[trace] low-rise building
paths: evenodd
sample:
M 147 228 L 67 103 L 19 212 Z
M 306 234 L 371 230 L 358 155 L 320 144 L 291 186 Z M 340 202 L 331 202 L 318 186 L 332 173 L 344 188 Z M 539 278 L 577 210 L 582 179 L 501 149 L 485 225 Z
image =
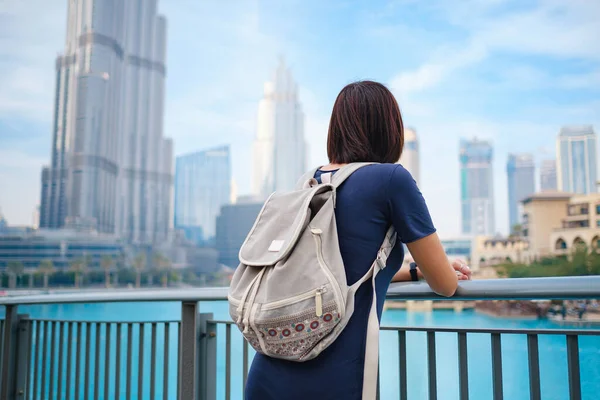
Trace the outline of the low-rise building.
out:
M 560 227 L 567 214 L 567 206 L 572 195 L 568 193 L 560 192 L 549 192 L 534 193 L 523 200 L 522 236 L 528 243 L 528 248 L 524 255 L 524 262 L 529 263 L 537 259 L 548 257 L 553 255 L 553 247 L 550 243 L 550 237 L 556 228 Z
M 549 238 L 549 244 L 554 255 L 567 255 L 579 247 L 596 251 L 600 251 L 600 194 L 591 194 L 573 196 L 565 207 L 564 214 L 560 225 L 554 229 Z
M 473 239 L 471 267 L 475 273 L 482 267 L 492 266 L 504 263 L 525 263 L 529 244 L 527 240 L 521 237 L 500 237 L 478 236 Z
M 73 229 L 59 229 L 55 230 L 41 229 L 35 231 L 0 234 L 0 270 L 4 270 L 10 262 L 21 262 L 25 268 L 36 268 L 45 260 L 51 261 L 56 269 L 68 269 L 73 261 L 82 259 L 87 260 L 89 268 L 100 267 L 101 257 L 108 256 L 113 258 L 115 262 L 122 259 L 125 253 L 125 244 L 115 236 L 86 231 L 80 231 Z

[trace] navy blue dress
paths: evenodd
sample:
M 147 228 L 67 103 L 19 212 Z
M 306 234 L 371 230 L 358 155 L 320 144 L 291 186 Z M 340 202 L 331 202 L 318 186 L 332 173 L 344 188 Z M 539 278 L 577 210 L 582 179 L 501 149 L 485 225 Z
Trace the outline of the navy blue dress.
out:
M 382 313 L 385 295 L 392 278 L 402 265 L 404 250 L 400 242 L 409 243 L 432 234 L 435 230 L 423 197 L 410 173 L 399 164 L 377 164 L 364 167 L 355 172 L 338 188 L 337 197 L 336 217 L 340 247 L 349 286 L 359 280 L 369 269 L 383 240 L 388 227 L 393 224 L 400 238 L 387 261 L 387 267 L 377 275 L 376 284 L 379 319 Z M 361 399 L 362 391 L 366 330 L 373 291 L 370 282 L 366 282 L 356 293 L 354 313 L 346 327 L 334 343 L 316 358 L 306 362 L 291 362 L 256 354 L 250 370 L 246 388 L 246 399 L 253 400 Z M 317 171 L 315 178 L 320 181 L 321 171 Z

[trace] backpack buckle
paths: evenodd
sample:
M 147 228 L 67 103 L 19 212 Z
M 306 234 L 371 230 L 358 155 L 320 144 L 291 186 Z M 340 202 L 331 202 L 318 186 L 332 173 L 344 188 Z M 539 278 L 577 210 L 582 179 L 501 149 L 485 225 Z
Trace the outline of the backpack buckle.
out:
M 377 256 L 376 261 L 380 268 L 382 270 L 386 268 L 387 256 L 386 256 L 384 251 L 383 250 L 379 250 Z

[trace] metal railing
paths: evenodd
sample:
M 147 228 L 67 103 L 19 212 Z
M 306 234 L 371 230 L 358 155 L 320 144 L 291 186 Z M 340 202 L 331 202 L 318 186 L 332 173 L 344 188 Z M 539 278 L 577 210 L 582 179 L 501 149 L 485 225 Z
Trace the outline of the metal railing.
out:
M 5 305 L 5 319 L 0 321 L 0 399 L 95 399 L 114 398 L 137 399 L 204 399 L 229 398 L 242 393 L 232 393 L 232 380 L 240 381 L 242 390 L 245 385 L 252 351 L 246 342 L 242 342 L 241 354 L 232 350 L 232 322 L 215 320 L 211 313 L 199 313 L 199 302 L 226 300 L 227 288 L 177 290 L 117 290 L 6 297 L 0 299 L 0 306 Z M 564 336 L 566 340 L 568 390 L 570 399 L 581 399 L 579 339 L 583 334 L 600 338 L 600 331 L 575 329 L 558 330 L 451 328 L 414 327 L 382 327 L 382 331 L 397 331 L 399 377 L 398 392 L 401 399 L 408 399 L 407 357 L 406 335 L 418 332 L 426 336 L 426 353 L 428 377 L 427 393 L 428 399 L 437 399 L 439 393 L 436 352 L 436 334 L 452 334 L 456 338 L 458 350 L 457 361 L 460 399 L 469 399 L 468 334 L 483 334 L 490 336 L 493 399 L 498 400 L 504 398 L 502 366 L 502 338 L 511 335 L 524 335 L 527 339 L 529 394 L 530 399 L 541 399 L 540 370 L 538 339 L 540 335 Z M 600 298 L 600 277 L 490 280 L 461 282 L 456 295 L 448 299 L 437 296 L 423 283 L 392 284 L 387 295 L 388 300 L 442 300 L 543 299 L 583 299 Z M 181 319 L 176 321 L 80 321 L 37 319 L 16 312 L 20 305 L 115 302 L 176 301 L 181 305 Z M 241 368 L 234 373 L 233 360 L 241 357 Z

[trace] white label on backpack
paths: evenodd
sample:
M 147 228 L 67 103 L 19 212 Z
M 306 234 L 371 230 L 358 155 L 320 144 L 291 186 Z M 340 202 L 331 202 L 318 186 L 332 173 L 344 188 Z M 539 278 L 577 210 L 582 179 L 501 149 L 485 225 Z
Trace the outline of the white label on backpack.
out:
M 281 249 L 284 243 L 284 240 L 273 240 L 270 245 L 268 249 L 269 252 L 279 252 Z

